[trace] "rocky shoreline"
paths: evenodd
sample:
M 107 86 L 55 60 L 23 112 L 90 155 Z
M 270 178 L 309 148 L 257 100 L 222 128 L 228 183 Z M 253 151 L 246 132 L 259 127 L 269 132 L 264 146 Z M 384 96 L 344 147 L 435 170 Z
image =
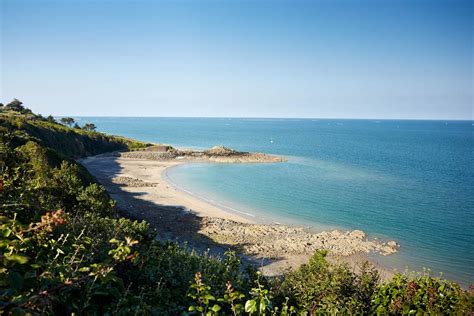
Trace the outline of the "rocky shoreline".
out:
M 219 243 L 239 247 L 242 252 L 249 255 L 273 259 L 279 257 L 283 254 L 288 255 L 310 255 L 316 251 L 322 249 L 330 251 L 333 255 L 342 256 L 349 256 L 359 253 L 375 253 L 387 256 L 397 252 L 399 245 L 394 241 L 382 241 L 368 238 L 362 230 L 344 231 L 337 230 L 318 232 L 312 232 L 301 227 L 294 227 L 276 224 L 266 224 L 246 223 L 228 219 L 215 217 L 203 217 L 199 233 Z M 112 179 L 113 183 L 123 186 L 140 188 L 157 186 L 156 183 L 148 182 L 135 178 L 119 176 Z
M 126 158 L 144 159 L 160 161 L 174 160 L 172 159 L 180 160 L 184 159 L 198 162 L 201 161 L 206 161 L 222 163 L 265 163 L 284 162 L 286 159 L 276 156 L 261 153 L 241 152 L 219 145 L 203 151 L 191 150 L 183 150 L 177 149 L 168 145 L 155 145 L 142 150 L 136 151 L 118 153 L 120 156 Z
M 286 255 L 312 255 L 315 251 L 324 249 L 330 251 L 332 255 L 343 256 L 349 256 L 359 253 L 375 253 L 383 255 L 390 255 L 397 252 L 399 245 L 394 241 L 390 241 L 386 242 L 367 238 L 366 234 L 360 230 L 348 231 L 344 232 L 336 230 L 316 233 L 308 231 L 301 227 L 294 227 L 279 225 L 243 223 L 221 218 L 204 218 L 200 233 L 220 243 L 235 246 L 241 246 L 241 250 L 246 254 L 273 259 Z

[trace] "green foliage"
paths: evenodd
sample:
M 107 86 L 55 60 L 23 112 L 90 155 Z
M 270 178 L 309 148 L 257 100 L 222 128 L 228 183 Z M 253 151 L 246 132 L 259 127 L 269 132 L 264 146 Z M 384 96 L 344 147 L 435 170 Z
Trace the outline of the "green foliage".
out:
M 202 281 L 201 273 L 197 272 L 195 275 L 195 281 L 190 287 L 190 293 L 187 295 L 194 300 L 197 304 L 189 306 L 188 311 L 197 313 L 208 316 L 216 315 L 221 309 L 220 305 L 213 303 L 217 300 L 211 293 L 211 287 L 204 284 Z
M 109 216 L 114 214 L 115 202 L 110 199 L 104 187 L 94 183 L 84 188 L 78 192 L 76 198 L 78 203 L 76 209 L 80 211 L 85 212 L 89 210 L 94 210 L 95 213 L 100 216 Z
M 372 299 L 373 311 L 378 314 L 457 314 L 468 314 L 473 312 L 473 299 L 472 292 L 470 297 L 455 283 L 439 278 L 432 277 L 425 272 L 422 276 L 410 278 L 406 275 L 398 274 L 389 282 L 383 285 L 377 290 Z
M 218 297 L 224 294 L 227 282 L 234 284 L 243 290 L 247 291 L 245 274 L 239 270 L 235 271 L 223 260 L 212 257 L 205 253 L 201 254 L 172 243 L 163 244 L 158 242 L 152 242 L 139 250 L 140 255 L 137 260 L 139 268 L 130 269 L 123 277 L 126 283 L 133 282 L 136 286 L 132 289 L 144 292 L 142 300 L 153 307 L 156 312 L 167 314 L 174 314 L 187 309 L 186 306 L 190 306 L 191 298 L 188 294 L 192 293 L 188 285 L 195 280 L 195 273 L 199 271 L 202 279 L 210 289 L 208 294 Z
M 90 131 L 95 131 L 96 129 L 96 128 L 95 124 L 90 123 L 86 123 L 82 128 L 83 130 Z
M 47 122 L 53 123 L 57 123 L 53 116 L 52 115 L 48 115 L 48 117 L 46 119 Z
M 14 219 L 1 218 L 0 229 L 3 237 L 0 247 L 2 265 L 0 269 L 0 297 L 1 307 L 4 312 L 16 314 L 32 313 L 96 313 L 102 310 L 110 309 L 114 302 L 117 304 L 123 292 L 123 284 L 120 279 L 115 276 L 114 267 L 126 260 L 131 260 L 130 256 L 123 256 L 124 252 L 130 254 L 134 241 L 128 239 L 124 242 L 118 240 L 116 248 L 112 246 L 109 251 L 113 256 L 101 262 L 95 262 L 94 254 L 91 250 L 92 238 L 83 234 L 73 235 L 59 232 L 58 228 L 66 223 L 67 217 L 61 210 L 43 215 L 40 222 L 27 226 L 21 224 Z M 99 303 L 105 296 L 111 305 L 105 307 Z
M 219 299 L 220 302 L 228 303 L 230 311 L 233 315 L 239 315 L 243 313 L 244 311 L 244 307 L 242 303 L 241 304 L 242 301 L 245 297 L 245 295 L 235 290 L 232 285 L 231 282 L 227 282 L 226 287 L 226 291 L 223 297 L 224 298 Z
M 29 140 L 25 145 L 17 147 L 14 151 L 10 152 L 4 174 L 4 194 L 10 194 L 9 200 L 15 200 L 14 206 L 20 204 L 27 206 L 31 209 L 62 209 L 73 212 L 85 212 L 93 209 L 100 215 L 111 215 L 114 211 L 114 204 L 102 186 L 92 183 L 93 179 L 84 168 L 72 161 L 63 160 L 55 152 Z
M 188 311 L 192 314 L 196 314 L 209 316 L 222 314 L 227 315 L 279 315 L 283 316 L 296 315 L 297 309 L 293 306 L 289 306 L 288 302 L 288 298 L 283 302 L 280 308 L 272 305 L 272 296 L 270 290 L 266 288 L 260 281 L 262 277 L 259 275 L 255 283 L 255 287 L 251 288 L 249 292 L 249 298 L 245 300 L 245 295 L 233 289 L 231 282 L 227 282 L 226 290 L 222 297 L 217 298 L 212 294 L 211 287 L 203 282 L 200 272 L 197 272 L 194 281 L 190 287 L 190 292 L 188 296 L 193 299 L 193 303 L 189 306 Z
M 64 117 L 60 119 L 60 122 L 64 125 L 66 125 L 70 127 L 75 123 L 75 120 L 73 118 L 69 117 Z
M 248 300 L 245 304 L 245 312 L 251 315 L 253 314 L 264 315 L 272 311 L 272 301 L 271 303 L 272 296 L 270 295 L 270 291 L 263 286 L 260 281 L 260 277 L 256 281 L 256 287 L 251 289 L 250 294 L 252 298 Z
M 21 114 L 32 114 L 31 110 L 29 109 L 24 107 L 22 102 L 17 99 L 13 99 L 12 101 L 8 103 L 4 106 L 4 110 L 8 110 L 20 113 Z
M 93 124 L 86 124 L 86 130 L 77 127 L 73 128 L 56 123 L 53 118 L 45 119 L 39 116 L 33 114 L 27 115 L 21 115 L 16 112 L 5 112 L 3 109 L 0 113 L 0 126 L 7 130 L 14 131 L 18 134 L 22 134 L 23 141 L 18 137 L 17 141 L 23 144 L 30 140 L 37 142 L 42 146 L 47 147 L 54 150 L 65 158 L 76 158 L 99 154 L 107 152 L 129 150 L 134 150 L 150 146 L 151 144 L 141 142 L 122 137 L 108 135 L 94 131 L 96 126 Z M 70 126 L 75 123 L 69 121 L 64 123 Z
M 277 293 L 281 301 L 283 297 L 291 297 L 290 302 L 298 306 L 302 310 L 312 313 L 323 311 L 334 313 L 344 313 L 369 312 L 371 307 L 371 298 L 378 285 L 379 279 L 377 271 L 366 265 L 363 266 L 360 273 L 356 274 L 346 265 L 342 264 L 330 264 L 325 258 L 328 252 L 324 251 L 317 251 L 307 264 L 302 265 L 299 269 L 293 272 L 289 272 L 281 283 L 276 285 L 278 289 Z
M 122 261 L 129 260 L 135 258 L 139 254 L 135 252 L 135 253 L 132 254 L 132 246 L 138 243 L 138 241 L 132 239 L 126 236 L 125 241 L 121 241 L 114 238 L 109 241 L 112 244 L 117 244 L 117 248 L 113 249 L 112 249 L 107 253 L 110 255 L 116 260 L 118 261 Z
M 347 265 L 331 264 L 325 260 L 326 252 L 318 251 L 308 263 L 297 270 L 284 275 L 282 282 L 276 282 L 271 286 L 265 285 L 265 279 L 260 276 L 253 282 L 254 286 L 245 295 L 233 290 L 230 281 L 223 297 L 217 297 L 212 287 L 203 282 L 200 273 L 196 274 L 195 282 L 190 285 L 190 296 L 194 301 L 189 308 L 190 312 L 202 315 L 215 315 L 213 308 L 217 303 L 217 310 L 222 311 L 226 314 L 241 315 L 298 315 L 335 314 L 375 314 L 388 315 L 415 314 L 420 315 L 431 314 L 436 315 L 445 314 L 468 315 L 474 311 L 473 292 L 469 293 L 459 287 L 456 283 L 433 277 L 427 274 L 417 277 L 410 277 L 406 275 L 399 274 L 386 284 L 379 284 L 377 272 L 366 265 L 361 266 L 361 272 L 357 274 L 348 270 Z M 281 295 L 288 295 L 282 299 Z

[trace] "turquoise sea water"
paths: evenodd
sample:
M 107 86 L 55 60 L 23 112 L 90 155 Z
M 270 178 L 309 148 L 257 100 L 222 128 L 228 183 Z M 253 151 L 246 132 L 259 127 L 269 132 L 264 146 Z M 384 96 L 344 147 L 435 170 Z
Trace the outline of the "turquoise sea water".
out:
M 131 137 L 145 141 L 166 143 L 178 146 L 202 148 L 220 144 L 240 150 L 264 152 L 288 156 L 288 163 L 266 164 L 200 164 L 180 166 L 169 171 L 169 178 L 180 187 L 220 204 L 254 215 L 257 220 L 306 225 L 315 228 L 363 229 L 372 237 L 397 240 L 402 246 L 398 254 L 377 260 L 400 269 L 420 270 L 426 266 L 464 284 L 474 283 L 474 121 L 446 121 L 340 120 L 172 118 L 78 118 L 79 122 L 94 122 L 100 131 Z

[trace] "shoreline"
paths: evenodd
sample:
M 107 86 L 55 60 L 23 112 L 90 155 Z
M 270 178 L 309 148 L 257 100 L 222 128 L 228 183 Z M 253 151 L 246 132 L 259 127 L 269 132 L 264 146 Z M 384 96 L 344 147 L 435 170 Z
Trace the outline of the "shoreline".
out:
M 171 186 L 177 191 L 183 193 L 201 201 L 209 204 L 215 207 L 220 208 L 223 212 L 243 217 L 240 219 L 256 224 L 261 223 L 257 220 L 258 216 L 253 214 L 242 211 L 236 209 L 205 198 L 195 193 L 182 188 L 171 180 L 168 174 L 169 169 L 170 170 L 187 164 L 198 163 L 196 162 L 187 161 L 185 162 L 164 168 L 161 174 L 162 179 Z M 184 207 L 184 205 L 178 205 Z
M 165 181 L 176 190 L 182 193 L 190 196 L 203 202 L 211 205 L 222 210 L 222 212 L 243 217 L 247 221 L 253 224 L 273 225 L 277 225 L 302 228 L 312 233 L 319 233 L 327 231 L 332 231 L 336 230 L 341 231 L 350 231 L 350 229 L 339 226 L 334 226 L 318 224 L 305 225 L 301 222 L 282 219 L 279 220 L 275 217 L 268 215 L 263 216 L 256 211 L 256 213 L 249 213 L 226 205 L 220 202 L 208 199 L 194 192 L 184 189 L 172 181 L 168 174 L 168 171 L 181 166 L 192 164 L 215 164 L 215 162 L 207 162 L 183 161 L 182 163 L 167 167 L 162 171 L 163 181 Z M 389 238 L 377 236 L 374 239 L 388 240 Z
M 246 260 L 259 267 L 265 275 L 277 275 L 306 263 L 316 249 L 326 249 L 330 251 L 329 260 L 346 262 L 355 269 L 364 261 L 368 261 L 374 265 L 384 279 L 391 277 L 394 272 L 389 268 L 380 264 L 368 256 L 374 253 L 391 254 L 397 251 L 398 245 L 367 238 L 363 231 L 340 231 L 336 230 L 313 233 L 302 227 L 260 223 L 255 215 L 235 210 L 198 196 L 181 188 L 170 180 L 167 173 L 170 169 L 184 164 L 198 162 L 186 159 L 160 160 L 120 157 L 116 155 L 101 155 L 84 159 L 80 162 L 104 185 L 121 210 L 131 218 L 145 220 L 158 230 L 158 239 L 183 242 L 196 249 L 219 255 L 229 248 L 244 256 Z

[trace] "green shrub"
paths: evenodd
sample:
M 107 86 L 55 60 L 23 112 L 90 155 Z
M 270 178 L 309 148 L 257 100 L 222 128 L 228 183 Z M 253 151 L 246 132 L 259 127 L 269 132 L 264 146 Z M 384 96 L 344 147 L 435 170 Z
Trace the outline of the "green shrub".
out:
M 103 186 L 94 183 L 84 188 L 78 193 L 76 198 L 78 202 L 76 210 L 83 212 L 91 211 L 100 216 L 110 216 L 115 214 L 115 202 L 111 200 Z
M 280 297 L 280 301 L 286 297 L 290 297 L 290 303 L 309 313 L 327 312 L 336 313 L 342 313 L 369 312 L 371 308 L 371 298 L 377 287 L 379 280 L 379 276 L 376 270 L 367 265 L 363 266 L 360 273 L 356 274 L 345 264 L 331 264 L 325 258 L 328 252 L 324 251 L 317 251 L 313 256 L 308 263 L 303 265 L 295 271 L 287 273 L 281 283 L 276 283 L 275 287 L 277 291 L 276 294 Z
M 211 256 L 206 253 L 201 254 L 172 243 L 166 243 L 152 242 L 148 248 L 141 248 L 138 262 L 141 269 L 131 268 L 122 276 L 126 283 L 133 283 L 133 290 L 143 292 L 143 300 L 158 312 L 166 314 L 175 314 L 186 309 L 191 300 L 187 295 L 189 290 L 189 285 L 193 282 L 196 272 L 200 272 L 204 281 L 215 290 L 214 295 L 219 296 L 225 292 L 227 282 L 234 284 L 242 291 L 248 291 L 245 273 L 240 270 L 240 262 L 235 271 L 235 266 L 228 260 L 223 260 Z M 233 255 L 229 252 L 228 257 Z
M 149 227 L 148 223 L 141 221 L 134 221 L 124 218 L 114 218 L 98 216 L 95 212 L 87 212 L 79 216 L 72 217 L 67 224 L 67 230 L 77 235 L 82 234 L 91 238 L 91 248 L 95 255 L 97 261 L 102 261 L 108 256 L 109 246 L 109 240 L 114 239 L 123 240 L 128 237 L 139 242 L 137 248 L 148 247 L 149 243 L 153 240 L 156 234 Z
M 101 314 L 109 310 L 118 303 L 124 292 L 123 282 L 115 276 L 114 268 L 120 263 L 135 258 L 122 255 L 132 253 L 132 247 L 136 242 L 129 238 L 124 241 L 113 242 L 109 251 L 110 257 L 101 262 L 96 262 L 94 253 L 91 248 L 92 238 L 82 234 L 74 235 L 59 229 L 69 218 L 61 211 L 47 213 L 41 217 L 41 221 L 27 226 L 21 224 L 15 219 L 0 217 L 0 231 L 2 235 L 2 241 L 0 245 L 1 260 L 0 277 L 0 308 L 4 313 L 21 314 L 29 313 L 48 314 L 69 314 L 74 312 L 84 314 Z
M 440 278 L 432 277 L 426 273 L 420 276 L 411 278 L 406 275 L 400 274 L 395 275 L 392 280 L 380 287 L 373 296 L 372 302 L 373 306 L 373 312 L 379 314 L 468 314 L 473 312 L 473 295 L 470 296 L 455 283 Z

